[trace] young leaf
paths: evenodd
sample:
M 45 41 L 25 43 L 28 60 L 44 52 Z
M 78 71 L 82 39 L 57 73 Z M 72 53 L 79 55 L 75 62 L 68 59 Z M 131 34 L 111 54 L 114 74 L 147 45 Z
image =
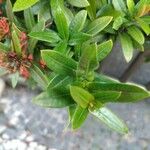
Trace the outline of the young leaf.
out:
M 21 46 L 19 38 L 17 35 L 17 34 L 14 30 L 12 33 L 12 37 L 13 45 L 15 50 L 18 55 L 21 55 L 22 51 L 21 53 L 22 49 L 21 51 Z
M 97 34 L 101 31 L 111 22 L 113 18 L 110 16 L 104 16 L 106 17 L 101 17 L 95 20 L 88 25 L 86 30 L 88 34 L 92 34 L 93 36 Z
M 42 50 L 42 54 L 41 54 L 43 59 L 49 68 L 55 72 L 59 74 L 70 75 L 70 76 L 75 75 L 75 71 L 77 67 L 77 63 L 72 59 L 66 56 L 64 56 L 58 52 L 49 50 Z
M 68 0 L 69 3 L 74 6 L 79 7 L 85 7 L 89 6 L 89 2 L 86 0 L 81 0 L 83 1 L 79 0 Z
M 33 27 L 31 32 L 36 32 L 43 31 L 45 26 L 45 22 L 46 21 L 42 20 L 39 22 Z M 29 47 L 28 45 L 30 53 L 33 53 L 35 47 L 38 41 L 38 40 L 31 38 L 29 40 Z
M 126 6 L 124 2 L 124 0 L 118 0 L 120 1 L 116 0 L 112 0 L 113 5 L 115 9 L 121 12 L 126 12 Z
M 135 19 L 137 20 L 137 22 L 144 32 L 148 35 L 150 34 L 150 28 L 149 24 L 148 24 L 143 20 L 140 18 Z
M 124 20 L 124 18 L 120 16 L 116 18 L 113 24 L 113 29 L 118 30 L 120 28 L 124 21 L 123 18 Z
M 24 10 L 24 17 L 26 26 L 29 32 L 30 32 L 35 25 L 35 22 L 33 13 L 31 9 L 32 8 L 27 8 L 29 9 Z
M 89 40 L 92 36 L 89 34 L 84 33 L 80 32 L 76 32 L 78 33 L 72 33 L 70 36 L 69 45 L 73 46 L 76 45 L 81 44 Z
M 128 29 L 128 34 L 136 41 L 141 45 L 143 45 L 145 40 L 143 33 L 140 31 L 140 29 L 134 26 L 130 26 Z
M 51 30 L 46 30 L 48 31 L 36 32 L 32 32 L 28 35 L 31 37 L 38 40 L 45 41 L 43 42 L 55 43 L 59 42 L 61 40 L 57 33 L 55 31 Z
M 73 129 L 77 129 L 81 127 L 82 123 L 83 124 L 87 117 L 89 112 L 87 108 L 83 108 L 79 106 L 78 105 L 74 113 L 71 121 L 72 123 L 72 127 Z
M 48 92 L 44 92 L 39 95 L 32 100 L 33 103 L 42 107 L 49 108 L 61 108 L 73 105 L 74 103 L 72 99 L 68 94 L 56 92 L 54 91 L 50 91 Z
M 135 5 L 134 0 L 127 0 L 127 3 L 128 9 L 131 15 L 132 14 L 133 14 L 135 7 Z
M 88 0 L 88 1 L 90 5 L 86 8 L 89 16 L 92 21 L 95 20 L 96 16 L 96 1 L 94 0 Z
M 31 76 L 35 81 L 36 82 L 37 82 L 42 89 L 46 89 L 48 85 L 49 80 L 48 79 L 46 75 L 39 69 L 41 68 L 39 68 L 35 65 L 33 65 L 30 70 Z
M 60 41 L 56 46 L 54 49 L 54 50 L 59 52 L 63 54 L 66 54 L 68 50 L 67 47 L 68 46 L 68 42 L 64 41 Z
M 92 95 L 87 91 L 80 87 L 74 86 L 70 86 L 70 93 L 75 102 L 83 108 L 87 108 L 90 102 L 92 102 L 94 99 L 93 95 Z
M 118 100 L 118 99 L 121 95 L 121 92 L 115 91 L 100 91 L 92 93 L 95 98 L 95 100 L 100 101 L 102 103 L 114 102 Z
M 0 51 L 7 52 L 11 49 L 10 48 L 7 44 L 6 46 L 5 44 L 0 42 Z
M 95 109 L 94 111 L 90 111 L 92 115 L 93 115 L 99 119 L 109 127 L 113 130 L 117 131 L 119 133 L 126 134 L 128 131 L 128 129 L 124 122 L 121 120 L 113 113 L 108 109 L 104 107 L 103 107 L 99 109 Z
M 66 16 L 65 15 L 64 11 L 63 11 L 61 2 L 57 0 L 51 0 L 51 6 L 54 19 L 55 23 L 57 27 L 57 29 L 61 37 L 62 38 L 68 40 L 69 36 L 69 27 Z
M 87 11 L 83 10 L 79 12 L 78 12 L 72 21 L 70 25 L 70 30 L 73 32 L 78 32 L 82 30 L 84 26 L 87 16 Z
M 14 89 L 17 85 L 19 78 L 19 72 L 17 72 L 11 75 L 11 80 L 12 86 Z
M 107 40 L 109 41 L 104 42 L 99 45 L 98 46 L 97 51 L 97 55 L 98 61 L 102 61 L 105 57 L 107 57 L 110 52 L 111 52 L 113 45 L 113 44 L 112 40 Z
M 15 20 L 14 15 L 12 9 L 12 5 L 10 0 L 6 0 L 6 12 L 8 19 L 12 22 L 16 21 Z
M 80 72 L 86 75 L 90 72 L 94 71 L 98 66 L 97 55 L 97 45 L 95 44 L 90 44 L 92 45 L 87 45 L 83 47 L 83 53 L 82 51 L 81 57 L 79 61 L 78 70 L 80 74 Z
M 121 43 L 122 48 L 124 55 L 125 58 L 128 63 L 132 58 L 133 56 L 133 45 L 132 40 L 128 34 L 124 33 L 123 33 L 119 35 Z
M 32 6 L 40 0 L 29 0 L 31 1 L 27 0 L 22 0 L 24 1 L 20 0 L 17 0 L 14 5 L 13 10 L 13 11 L 17 12 L 15 11 L 21 11 L 26 9 Z

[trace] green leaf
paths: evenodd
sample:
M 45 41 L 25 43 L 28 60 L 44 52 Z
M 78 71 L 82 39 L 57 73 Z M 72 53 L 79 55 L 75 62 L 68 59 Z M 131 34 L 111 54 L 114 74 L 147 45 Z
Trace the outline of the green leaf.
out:
M 74 103 L 72 99 L 68 94 L 56 92 L 54 91 L 50 91 L 48 92 L 44 92 L 39 95 L 32 100 L 33 103 L 42 107 L 49 108 L 61 108 L 73 105 Z
M 118 30 L 124 22 L 125 21 L 122 19 L 125 19 L 120 16 L 116 18 L 113 24 L 113 29 Z
M 128 34 L 136 41 L 140 44 L 143 45 L 145 41 L 144 35 L 143 34 L 140 29 L 134 26 L 130 26 L 128 29 Z
M 22 0 L 24 1 L 20 0 L 17 0 L 14 5 L 13 10 L 13 11 L 17 12 L 15 11 L 21 11 L 26 9 L 32 6 L 40 0 Z
M 108 109 L 104 107 L 102 107 L 102 108 L 94 110 L 95 111 L 90 111 L 92 115 L 93 115 L 99 119 L 109 127 L 113 130 L 114 130 L 120 133 L 124 134 L 128 133 L 128 129 L 124 122 L 121 120 L 113 113 Z
M 124 0 L 112 0 L 113 5 L 115 9 L 121 12 L 126 12 L 126 6 L 124 2 Z
M 89 89 L 91 93 L 101 91 L 99 92 L 104 91 L 113 91 L 122 92 L 120 97 L 115 101 L 113 102 L 136 102 L 142 99 L 150 97 L 150 92 L 145 89 L 142 87 L 135 84 L 131 84 L 117 83 L 113 83 L 97 82 L 92 82 L 94 83 L 89 83 L 88 88 Z
M 18 34 L 14 31 L 12 31 L 12 39 L 14 48 L 17 54 L 20 55 L 22 54 L 21 46 L 19 38 L 17 35 Z
M 89 2 L 86 0 L 81 0 L 83 1 L 79 0 L 68 0 L 69 3 L 74 6 L 79 7 L 85 7 L 89 6 Z
M 132 58 L 133 56 L 133 45 L 132 40 L 128 34 L 124 33 L 120 34 L 119 35 L 120 39 L 122 48 L 124 55 L 125 58 L 128 63 Z
M 83 124 L 87 117 L 89 112 L 87 108 L 83 108 L 79 106 L 78 105 L 75 111 L 71 121 L 72 123 L 72 128 L 75 129 L 76 129 L 80 128 L 82 124 Z
M 6 13 L 9 20 L 9 21 L 14 22 L 15 20 L 14 15 L 12 9 L 12 5 L 10 0 L 6 0 Z
M 121 96 L 121 92 L 115 91 L 100 91 L 92 93 L 95 98 L 95 100 L 100 101 L 102 103 L 115 102 L 115 101 L 119 102 L 117 101 L 120 96 Z
M 70 36 L 69 45 L 74 46 L 75 45 L 82 44 L 87 41 L 92 37 L 90 34 L 82 33 L 83 32 L 79 32 L 75 33 L 72 33 Z
M 96 1 L 94 0 L 88 0 L 88 1 L 90 5 L 86 8 L 89 16 L 92 21 L 96 19 Z
M 45 22 L 46 21 L 42 20 L 36 24 L 33 28 L 31 32 L 36 32 L 43 31 L 45 26 Z M 33 53 L 35 47 L 38 41 L 38 40 L 31 38 L 29 40 L 29 47 L 28 45 L 30 53 Z
M 65 17 L 65 13 L 62 8 L 62 3 L 60 1 L 56 0 L 51 0 L 51 6 L 54 19 L 55 23 L 57 27 L 57 29 L 59 33 L 62 38 L 68 40 L 69 36 L 69 27 L 66 16 Z
M 105 57 L 107 57 L 110 52 L 111 52 L 113 45 L 113 44 L 112 40 L 108 40 L 108 41 L 102 43 L 98 45 L 97 51 L 97 55 L 98 61 L 102 61 Z
M 80 60 L 79 59 L 78 71 L 79 75 L 80 73 L 84 75 L 88 75 L 88 73 L 93 71 L 98 67 L 97 52 L 97 46 L 96 44 L 93 44 L 89 45 L 85 45 L 83 48 L 83 49 Z
M 61 40 L 57 33 L 55 31 L 51 30 L 46 30 L 48 31 L 36 32 L 32 32 L 28 35 L 31 37 L 41 41 L 52 43 L 56 43 L 60 41 Z
M 19 72 L 17 72 L 11 75 L 11 79 L 12 87 L 15 88 L 16 87 L 19 80 Z
M 134 0 L 127 0 L 127 3 L 128 9 L 131 15 L 132 14 L 133 14 L 135 7 L 135 5 Z
M 95 20 L 88 25 L 86 30 L 88 34 L 92 34 L 93 36 L 97 34 L 103 30 L 107 25 L 108 27 L 108 25 L 112 20 L 113 18 L 109 16 L 104 16 L 106 17 L 101 17 Z
M 70 76 L 77 74 L 75 72 L 75 71 L 77 67 L 77 63 L 72 59 L 66 56 L 64 56 L 58 52 L 49 50 L 42 50 L 42 54 L 41 54 L 43 59 L 49 68 L 55 72 L 59 74 L 71 75 Z
M 70 91 L 71 95 L 75 102 L 83 108 L 87 108 L 90 102 L 92 102 L 94 99 L 93 95 L 92 95 L 87 91 L 80 87 L 74 86 L 70 86 Z
M 6 46 L 5 44 L 0 42 L 0 51 L 7 52 L 11 49 L 10 48 L 7 44 Z
M 33 12 L 32 12 L 31 8 L 27 8 L 29 9 L 24 10 L 24 17 L 26 26 L 29 32 L 30 32 L 35 25 L 36 24 L 34 18 Z
M 63 54 L 66 54 L 68 50 L 67 48 L 68 44 L 66 41 L 60 41 L 56 46 L 54 49 L 54 50 L 59 52 Z
M 148 35 L 150 34 L 150 28 L 149 24 L 148 24 L 143 20 L 139 18 L 135 19 L 137 20 L 137 22 L 144 32 Z
M 37 82 L 42 89 L 46 89 L 48 85 L 49 81 L 47 77 L 40 69 L 41 68 L 39 68 L 35 65 L 33 65 L 30 69 L 31 76 L 35 81 L 36 82 Z
M 79 12 L 78 12 L 72 21 L 70 25 L 70 30 L 73 32 L 78 32 L 82 30 L 85 24 L 85 23 L 87 16 L 87 11 L 83 10 Z

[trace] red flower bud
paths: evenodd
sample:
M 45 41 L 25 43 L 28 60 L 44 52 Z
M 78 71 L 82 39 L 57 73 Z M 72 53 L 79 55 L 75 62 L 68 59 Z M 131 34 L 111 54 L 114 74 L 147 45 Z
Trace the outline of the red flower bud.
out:
M 27 79 L 30 77 L 30 74 L 27 68 L 23 66 L 20 66 L 19 72 L 21 76 L 22 76 Z
M 46 63 L 42 60 L 40 60 L 40 66 L 44 69 L 46 67 Z
M 9 23 L 8 23 L 6 18 L 4 17 L 0 19 L 0 40 L 4 38 L 4 36 L 8 35 L 10 31 L 9 27 Z

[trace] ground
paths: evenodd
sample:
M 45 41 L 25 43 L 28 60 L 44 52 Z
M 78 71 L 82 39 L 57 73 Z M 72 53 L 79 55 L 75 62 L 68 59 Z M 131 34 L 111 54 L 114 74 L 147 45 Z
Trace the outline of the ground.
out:
M 37 106 L 31 103 L 32 97 L 38 93 L 34 92 L 29 89 L 25 89 L 23 88 L 15 90 L 13 89 L 5 88 L 4 92 L 1 98 L 1 105 L 4 109 L 3 113 L 1 107 L 0 119 L 0 150 L 64 150 L 150 150 L 150 101 L 144 101 L 134 104 L 110 104 L 108 107 L 110 108 L 125 120 L 130 129 L 130 133 L 126 135 L 121 135 L 114 132 L 110 130 L 106 127 L 100 122 L 91 116 L 87 120 L 86 122 L 79 131 L 73 131 L 64 129 L 67 122 L 67 113 L 65 109 L 57 110 L 59 109 L 44 109 Z

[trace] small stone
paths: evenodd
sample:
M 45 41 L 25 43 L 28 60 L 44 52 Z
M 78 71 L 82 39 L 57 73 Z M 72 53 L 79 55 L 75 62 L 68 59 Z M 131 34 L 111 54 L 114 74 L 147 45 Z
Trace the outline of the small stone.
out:
M 27 137 L 27 132 L 25 131 L 21 133 L 18 137 L 18 139 L 23 140 Z
M 29 145 L 30 147 L 35 148 L 39 145 L 35 142 L 31 142 Z
M 42 145 L 39 145 L 38 148 L 38 150 L 46 150 L 46 147 Z
M 9 135 L 4 133 L 2 136 L 2 139 L 7 140 L 11 139 L 10 138 Z
M 30 142 L 34 141 L 34 137 L 32 136 L 27 136 L 25 140 L 28 142 Z
M 6 126 L 0 126 L 0 134 L 4 132 L 6 130 Z
M 16 117 L 12 118 L 9 122 L 9 124 L 14 126 L 17 125 L 18 121 L 19 121 L 18 117 Z

